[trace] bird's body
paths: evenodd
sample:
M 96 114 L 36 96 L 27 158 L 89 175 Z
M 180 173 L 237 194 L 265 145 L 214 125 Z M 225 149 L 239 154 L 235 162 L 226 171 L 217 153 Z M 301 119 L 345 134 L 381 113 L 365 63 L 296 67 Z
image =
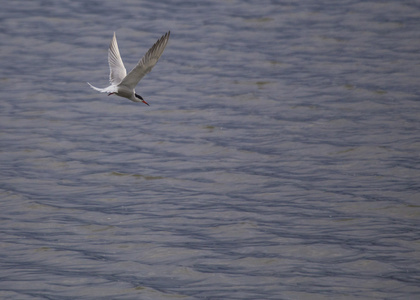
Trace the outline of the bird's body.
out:
M 142 102 L 149 105 L 142 97 L 135 92 L 135 87 L 138 83 L 146 74 L 150 72 L 155 65 L 162 54 L 169 40 L 170 32 L 168 32 L 160 38 L 148 51 L 133 69 L 127 74 L 122 60 L 119 51 L 115 33 L 109 47 L 108 54 L 108 59 L 110 70 L 110 81 L 111 85 L 105 88 L 97 88 L 88 83 L 95 90 L 106 93 L 110 95 L 114 94 L 128 99 L 134 102 Z

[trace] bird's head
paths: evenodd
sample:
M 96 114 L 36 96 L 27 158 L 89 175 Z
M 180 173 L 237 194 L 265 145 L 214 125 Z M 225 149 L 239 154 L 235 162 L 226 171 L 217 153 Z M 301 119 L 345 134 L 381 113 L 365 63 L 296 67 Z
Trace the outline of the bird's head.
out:
M 139 103 L 140 101 L 149 106 L 149 105 L 139 94 L 135 93 L 135 97 L 140 100 Z

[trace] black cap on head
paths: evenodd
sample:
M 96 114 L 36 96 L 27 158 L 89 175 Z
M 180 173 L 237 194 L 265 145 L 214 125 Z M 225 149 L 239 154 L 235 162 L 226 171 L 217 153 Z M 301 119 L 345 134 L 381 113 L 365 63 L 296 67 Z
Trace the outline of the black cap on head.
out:
M 135 96 L 141 100 L 144 100 L 139 94 L 135 93 Z
M 137 97 L 139 99 L 145 104 L 149 106 L 149 104 L 139 95 L 135 93 L 135 97 Z

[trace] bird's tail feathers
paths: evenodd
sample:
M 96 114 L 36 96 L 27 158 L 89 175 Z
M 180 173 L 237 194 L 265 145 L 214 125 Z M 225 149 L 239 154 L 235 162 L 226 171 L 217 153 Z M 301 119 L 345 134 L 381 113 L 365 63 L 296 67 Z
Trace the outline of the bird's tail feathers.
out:
M 92 85 L 88 82 L 87 82 L 91 88 L 100 92 L 104 93 L 113 94 L 111 93 L 116 93 L 118 90 L 117 86 L 112 85 L 105 88 L 99 88 Z
M 105 89 L 99 88 L 96 87 L 92 85 L 88 82 L 87 81 L 88 84 L 91 88 L 100 92 L 106 92 Z

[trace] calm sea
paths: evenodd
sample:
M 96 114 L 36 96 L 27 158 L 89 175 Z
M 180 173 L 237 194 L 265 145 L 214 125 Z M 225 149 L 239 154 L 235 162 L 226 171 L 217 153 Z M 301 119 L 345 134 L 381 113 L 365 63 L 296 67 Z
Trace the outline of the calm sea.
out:
M 420 299 L 420 4 L 415 1 L 251 1 L 227 0 L 209 1 L 74 1 L 21 0 L 3 2 L 0 13 L 0 299 L 300 299 L 304 300 L 339 299 Z M 140 83 L 136 90 L 151 106 L 93 91 L 85 82 L 101 87 L 108 86 L 107 48 L 115 30 L 125 67 L 130 70 L 155 41 L 170 29 L 170 42 L 155 68 Z

